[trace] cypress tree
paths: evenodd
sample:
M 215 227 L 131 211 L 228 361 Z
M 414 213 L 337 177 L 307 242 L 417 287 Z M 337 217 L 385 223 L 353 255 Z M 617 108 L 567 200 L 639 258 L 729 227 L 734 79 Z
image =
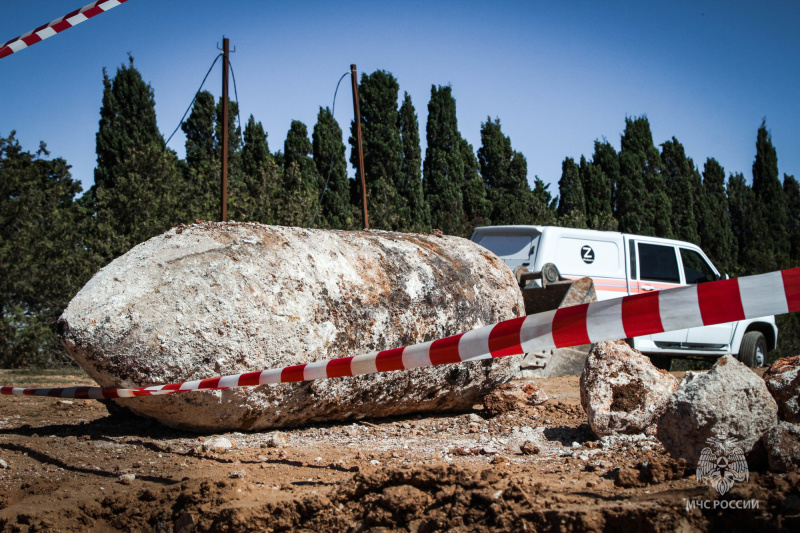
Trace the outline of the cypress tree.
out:
M 491 225 L 492 203 L 488 200 L 485 184 L 480 172 L 480 165 L 472 146 L 462 137 L 459 141 L 459 148 L 464 166 L 464 184 L 462 190 L 463 202 L 468 234 L 476 227 Z
M 274 200 L 276 207 L 276 222 L 283 225 L 294 226 L 307 226 L 317 208 L 319 185 L 319 177 L 317 173 L 315 164 L 311 156 L 313 149 L 312 144 L 309 139 L 306 124 L 293 119 L 284 144 L 282 181 L 282 190 Z
M 800 265 L 800 185 L 794 176 L 784 174 L 783 187 L 786 200 L 787 226 L 787 236 L 789 243 L 789 262 L 787 267 L 797 266 Z
M 313 152 L 313 146 L 309 139 L 306 125 L 300 121 L 293 120 L 284 143 L 283 160 L 286 187 L 290 189 L 307 189 L 316 194 L 320 186 L 315 163 L 311 156 Z
M 731 219 L 725 187 L 725 172 L 721 165 L 713 158 L 709 158 L 704 165 L 703 176 L 703 195 L 705 199 L 706 215 L 703 219 L 698 221 L 698 230 L 701 246 L 719 268 L 729 271 L 733 268 L 736 262 L 738 247 L 732 227 Z
M 369 75 L 362 74 L 359 92 L 364 162 L 370 227 L 389 230 L 398 229 L 399 222 L 397 184 L 402 180 L 402 145 L 398 123 L 398 109 L 397 105 L 399 85 L 396 79 L 387 71 L 378 70 Z M 351 164 L 357 168 L 357 154 L 355 136 L 355 124 L 351 122 Z M 357 172 L 356 181 L 360 184 L 360 176 Z
M 670 217 L 671 203 L 666 191 L 662 174 L 663 167 L 658 150 L 653 143 L 649 122 L 645 115 L 635 119 L 626 118 L 626 128 L 621 138 L 620 165 L 620 176 L 617 189 L 618 193 L 617 200 L 620 231 L 663 237 L 672 237 L 672 230 Z
M 562 163 L 562 175 L 559 181 L 559 201 L 558 208 L 559 224 L 568 227 L 586 227 L 586 203 L 579 168 L 572 158 L 566 157 Z
M 468 231 L 463 202 L 464 163 L 459 146 L 460 136 L 457 125 L 455 100 L 450 86 L 432 86 L 426 130 L 427 146 L 423 169 L 423 188 L 426 200 L 430 207 L 432 229 L 438 229 L 447 234 L 456 235 L 466 235 Z
M 491 201 L 493 208 L 491 216 L 492 223 L 497 225 L 512 224 L 529 224 L 532 207 L 532 199 L 530 187 L 527 181 L 527 163 L 523 155 L 513 150 L 510 139 L 503 134 L 499 118 L 493 121 L 489 116 L 481 128 L 481 146 L 478 151 L 478 158 L 487 191 L 487 198 Z
M 99 130 L 96 137 L 97 166 L 95 170 L 95 185 L 99 187 L 113 187 L 120 167 L 129 153 L 152 143 L 159 147 L 164 148 L 165 144 L 157 126 L 155 108 L 154 94 L 150 85 L 145 83 L 140 73 L 133 65 L 133 58 L 129 56 L 129 66 L 121 65 L 112 81 L 103 69 L 103 97 L 100 115 Z
M 261 123 L 256 121 L 251 114 L 243 132 L 244 142 L 241 153 L 242 173 L 241 179 L 231 184 L 229 193 L 229 218 L 233 220 L 272 223 L 271 204 L 276 194 L 278 183 L 277 173 L 278 169 L 272 159 L 267 140 L 267 135 Z
M 319 187 L 318 192 L 321 196 L 322 200 L 317 221 L 314 226 L 320 227 L 342 229 L 355 229 L 355 214 L 350 203 L 350 184 L 347 175 L 345 152 L 345 147 L 342 141 L 342 131 L 329 108 L 320 108 L 312 136 L 312 145 L 313 157 L 319 179 Z
M 244 138 L 244 144 L 242 150 L 242 164 L 243 172 L 247 175 L 256 175 L 260 169 L 264 167 L 267 161 L 271 160 L 272 156 L 270 152 L 267 139 L 268 135 L 265 131 L 261 122 L 256 122 L 252 114 L 251 114 L 245 127 L 243 136 Z
M 152 88 L 144 82 L 140 73 L 135 69 L 131 57 L 130 66 L 119 68 L 114 79 L 110 80 L 104 71 L 104 95 L 97 141 L 98 166 L 95 171 L 95 183 L 83 203 L 95 213 L 92 223 L 90 246 L 93 251 L 107 261 L 123 253 L 133 246 L 160 233 L 184 220 L 185 214 L 179 210 L 185 187 L 178 170 L 178 161 L 174 152 L 165 148 L 165 144 L 156 126 L 155 105 Z
M 430 230 L 430 209 L 423 193 L 421 168 L 422 162 L 418 120 L 416 112 L 410 97 L 406 91 L 399 113 L 399 128 L 402 147 L 402 165 L 400 179 L 397 184 L 398 200 L 400 205 L 399 212 L 399 229 L 403 231 L 424 232 Z
M 196 219 L 215 220 L 219 215 L 221 169 L 217 146 L 215 127 L 216 121 L 216 109 L 213 95 L 207 91 L 203 91 L 198 94 L 189 117 L 181 126 L 186 136 L 186 164 L 183 169 L 185 184 L 182 204 L 188 220 Z
M 736 238 L 737 244 L 737 274 L 745 275 L 763 272 L 764 265 L 769 263 L 772 251 L 765 219 L 763 209 L 756 200 L 755 194 L 751 187 L 747 185 L 744 177 L 741 173 L 731 174 L 728 180 L 727 191 L 732 230 Z
M 548 189 L 551 184 L 546 184 L 537 176 L 535 176 L 534 185 L 532 192 L 532 196 L 530 214 L 531 219 L 529 223 L 533 225 L 548 225 L 553 223 L 556 219 L 558 198 L 554 199 Z
M 201 91 L 197 96 L 188 119 L 180 126 L 186 137 L 185 147 L 186 151 L 186 161 L 191 168 L 198 168 L 203 165 L 207 165 L 217 160 L 216 153 L 215 124 L 216 112 L 213 95 L 207 91 Z
M 661 159 L 663 164 L 663 173 L 666 190 L 671 202 L 671 224 L 675 238 L 699 244 L 700 240 L 698 232 L 698 222 L 695 217 L 695 210 L 697 205 L 703 202 L 703 197 L 699 193 L 698 187 L 699 175 L 696 176 L 696 171 L 692 159 L 685 156 L 684 146 L 673 136 L 670 141 L 666 141 L 662 145 Z
M 592 159 L 592 164 L 600 169 L 603 174 L 606 178 L 610 197 L 609 201 L 611 213 L 614 217 L 618 217 L 617 204 L 617 190 L 620 177 L 620 166 L 619 157 L 615 149 L 605 138 L 602 142 L 595 140 L 594 145 L 594 153 Z M 597 205 L 596 209 L 600 209 L 600 212 L 606 212 L 605 208 L 601 205 Z M 604 199 L 607 196 L 603 195 Z
M 756 155 L 752 170 L 753 174 L 753 190 L 758 206 L 762 211 L 770 246 L 765 251 L 766 255 L 762 258 L 765 262 L 759 265 L 764 271 L 777 269 L 782 265 L 786 264 L 790 246 L 786 233 L 787 223 L 785 195 L 779 177 L 776 151 L 772 143 L 771 134 L 767 131 L 764 119 L 757 133 L 756 150 Z
M 612 212 L 612 188 L 608 178 L 599 165 L 586 161 L 585 157 L 581 155 L 580 166 L 580 175 L 586 203 L 586 218 L 588 227 L 600 230 L 617 230 L 617 224 Z

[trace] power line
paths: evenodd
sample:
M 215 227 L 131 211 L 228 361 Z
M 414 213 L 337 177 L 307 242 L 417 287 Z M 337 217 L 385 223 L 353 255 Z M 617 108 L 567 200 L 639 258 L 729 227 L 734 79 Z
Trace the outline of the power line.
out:
M 165 143 L 168 144 L 171 139 L 181 126 L 185 118 L 191 109 L 195 101 L 197 96 L 201 90 L 208 76 L 218 60 L 223 54 L 218 54 L 212 63 L 212 64 L 205 76 L 194 96 L 186 111 L 180 120 L 177 126 Z M 235 86 L 235 80 L 234 83 Z
M 237 89 L 235 76 L 232 64 L 229 59 L 228 62 L 233 81 L 234 89 L 235 100 L 237 104 L 237 117 L 239 124 L 240 133 L 242 144 L 244 144 L 243 131 L 242 127 L 242 123 L 240 115 L 240 108 Z
M 312 227 L 320 211 L 324 196 L 327 191 L 329 181 L 332 171 L 333 164 L 335 156 L 335 150 L 332 150 L 331 159 L 329 166 L 329 169 L 324 188 L 320 196 L 317 209 L 314 216 L 308 226 L 309 228 Z M 339 86 L 341 81 L 352 72 L 348 71 L 342 75 L 337 83 L 332 105 L 331 116 L 335 121 L 335 104 Z

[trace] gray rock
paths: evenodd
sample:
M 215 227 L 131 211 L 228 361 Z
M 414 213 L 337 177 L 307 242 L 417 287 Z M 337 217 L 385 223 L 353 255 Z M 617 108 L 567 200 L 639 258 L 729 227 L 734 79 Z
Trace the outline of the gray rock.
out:
M 790 422 L 782 421 L 768 430 L 767 430 L 762 439 L 767 455 L 770 470 L 778 472 L 785 472 L 797 469 L 800 465 L 800 427 Z
M 203 442 L 203 449 L 214 452 L 224 452 L 233 447 L 233 443 L 227 438 L 223 437 L 214 437 Z
M 777 359 L 765 372 L 763 378 L 770 392 L 778 404 L 779 414 L 782 418 L 790 422 L 800 422 L 800 356 Z
M 670 399 L 665 412 L 658 422 L 657 436 L 670 454 L 676 458 L 686 459 L 690 466 L 696 465 L 702 450 L 709 446 L 709 439 L 731 440 L 746 453 L 750 452 L 763 433 L 777 422 L 777 406 L 762 379 L 745 365 L 729 354 L 720 358 L 708 373 L 687 372 L 678 390 Z
M 620 341 L 608 341 L 595 344 L 589 354 L 580 379 L 581 404 L 588 417 L 589 424 L 596 435 L 635 434 L 641 433 L 654 423 L 663 412 L 670 397 L 678 388 L 678 380 L 667 372 L 656 368 L 647 357 Z
M 203 223 L 174 229 L 137 246 L 98 272 L 74 298 L 58 322 L 62 341 L 76 361 L 102 386 L 133 387 L 206 378 L 361 354 L 428 341 L 523 315 L 524 303 L 511 271 L 496 256 L 468 240 L 449 236 L 415 235 L 376 231 L 364 232 L 325 231 L 238 223 Z M 497 385 L 509 380 L 517 372 L 521 356 L 373 375 L 207 392 L 115 400 L 138 414 L 154 417 L 167 425 L 201 431 L 250 430 L 306 424 L 310 422 L 355 419 L 442 410 L 468 410 Z

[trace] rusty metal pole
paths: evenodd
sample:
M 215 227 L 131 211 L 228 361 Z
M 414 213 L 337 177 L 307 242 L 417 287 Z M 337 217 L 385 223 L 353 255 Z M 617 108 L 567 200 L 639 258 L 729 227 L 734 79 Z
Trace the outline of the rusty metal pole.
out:
M 221 164 L 222 172 L 221 197 L 221 221 L 226 222 L 227 218 L 228 188 L 228 168 L 229 128 L 229 113 L 228 82 L 229 60 L 229 39 L 223 36 L 223 56 L 222 67 L 223 71 L 222 82 L 222 158 Z
M 357 79 L 357 70 L 355 64 L 351 64 L 351 72 L 354 112 L 355 117 L 356 137 L 358 156 L 358 172 L 360 176 L 362 195 L 362 205 L 363 225 L 365 230 L 369 229 L 367 205 L 367 199 L 364 166 L 363 148 L 360 115 L 360 109 L 358 96 Z

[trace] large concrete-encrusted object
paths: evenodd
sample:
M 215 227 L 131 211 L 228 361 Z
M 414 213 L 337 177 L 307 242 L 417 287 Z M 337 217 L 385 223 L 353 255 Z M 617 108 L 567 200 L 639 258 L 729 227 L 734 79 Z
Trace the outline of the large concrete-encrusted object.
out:
M 778 404 L 779 414 L 782 418 L 790 422 L 800 423 L 800 356 L 780 358 L 772 364 L 766 371 L 763 376 L 768 389 Z
M 594 344 L 587 358 L 580 380 L 580 394 L 582 407 L 587 414 L 589 423 L 595 434 L 599 436 L 641 433 L 651 426 L 664 411 L 671 395 L 678 389 L 678 380 L 667 372 L 656 368 L 646 356 L 631 348 L 624 341 L 608 341 Z
M 657 436 L 670 454 L 677 458 L 684 458 L 691 464 L 696 464 L 703 448 L 708 447 L 710 438 L 722 440 L 731 439 L 746 453 L 750 452 L 766 430 L 776 424 L 778 408 L 762 378 L 729 354 L 720 358 L 708 373 L 687 372 L 678 390 L 670 399 L 665 412 L 658 422 Z
M 468 240 L 455 237 L 375 232 L 324 231 L 237 223 L 205 223 L 175 228 L 136 247 L 101 270 L 73 299 L 59 321 L 62 340 L 77 362 L 102 386 L 134 387 L 266 369 L 364 353 L 423 342 L 523 315 L 524 304 L 512 273 L 496 256 Z M 172 426 L 202 431 L 279 427 L 314 422 L 395 415 L 421 411 L 469 409 L 498 384 L 510 380 L 520 366 L 518 357 L 364 376 L 250 388 L 119 400 L 119 404 Z

